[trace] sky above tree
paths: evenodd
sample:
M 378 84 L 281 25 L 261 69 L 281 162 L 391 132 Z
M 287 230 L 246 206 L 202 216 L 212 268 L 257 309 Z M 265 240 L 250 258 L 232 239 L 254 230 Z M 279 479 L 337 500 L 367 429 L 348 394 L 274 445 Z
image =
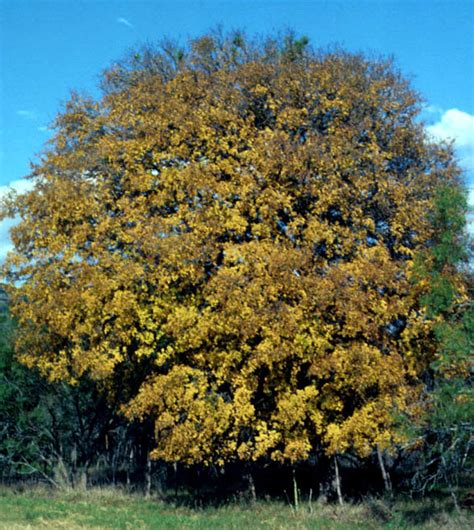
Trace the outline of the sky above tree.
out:
M 362 51 L 373 55 L 394 56 L 396 63 L 427 101 L 422 116 L 430 132 L 437 138 L 455 139 L 460 163 L 465 169 L 471 204 L 474 198 L 474 2 L 451 0 L 343 0 L 272 0 L 116 1 L 80 0 L 73 2 L 65 0 L 0 0 L 0 196 L 10 184 L 21 190 L 26 185 L 21 179 L 28 174 L 30 162 L 40 153 L 51 134 L 49 127 L 56 114 L 73 90 L 98 95 L 98 81 L 102 71 L 137 45 L 168 37 L 183 41 L 220 24 L 225 29 L 244 29 L 249 35 L 273 33 L 291 28 L 298 34 L 307 35 L 314 47 L 341 46 L 350 51 Z M 7 251 L 9 220 L 0 224 L 0 260 Z

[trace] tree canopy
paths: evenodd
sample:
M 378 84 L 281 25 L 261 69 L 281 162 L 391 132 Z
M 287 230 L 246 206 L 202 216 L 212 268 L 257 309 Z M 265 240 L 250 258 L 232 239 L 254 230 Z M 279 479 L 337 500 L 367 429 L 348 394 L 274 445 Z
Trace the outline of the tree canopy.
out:
M 121 401 L 124 413 L 131 418 L 151 418 L 155 426 L 155 458 L 188 463 L 206 463 L 267 458 L 279 461 L 301 461 L 317 450 L 331 455 L 351 450 L 366 456 L 376 445 L 387 447 L 396 440 L 395 413 L 417 414 L 422 375 L 434 360 L 433 327 L 436 320 L 421 299 L 429 293 L 429 280 L 414 281 L 416 256 L 434 244 L 437 227 L 433 214 L 437 188 L 460 188 L 460 173 L 449 145 L 431 142 L 418 119 L 421 100 L 389 60 L 373 59 L 343 51 L 313 52 L 304 37 L 254 42 L 237 33 L 227 35 L 211 34 L 192 41 L 184 49 L 166 42 L 162 49 L 145 48 L 104 72 L 101 99 L 73 95 L 55 121 L 56 134 L 32 172 L 35 189 L 4 202 L 3 213 L 22 217 L 12 232 L 14 247 L 4 268 L 12 284 L 12 311 L 20 323 L 16 351 L 24 364 L 36 367 L 51 379 L 74 382 L 86 376 L 98 381 L 103 393 Z M 459 300 L 465 293 L 455 267 L 445 271 Z

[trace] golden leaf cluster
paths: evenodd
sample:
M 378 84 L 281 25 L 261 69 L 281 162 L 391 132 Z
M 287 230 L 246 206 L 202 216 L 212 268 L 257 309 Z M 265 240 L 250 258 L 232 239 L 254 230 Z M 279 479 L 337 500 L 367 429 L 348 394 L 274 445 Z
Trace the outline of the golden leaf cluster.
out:
M 4 267 L 16 285 L 11 303 L 21 330 L 16 349 L 23 361 L 55 379 L 74 381 L 85 376 L 101 381 L 107 392 L 131 396 L 122 406 L 129 418 L 151 418 L 155 425 L 155 457 L 170 461 L 219 463 L 234 459 L 304 460 L 316 448 L 332 454 L 352 449 L 364 456 L 377 444 L 387 448 L 394 440 L 393 412 L 407 412 L 416 399 L 419 376 L 434 355 L 429 340 L 432 325 L 418 302 L 424 286 L 410 281 L 414 254 L 429 243 L 432 231 L 429 216 L 435 186 L 459 178 L 448 147 L 430 144 L 417 122 L 418 98 L 389 63 L 338 52 L 321 56 L 307 53 L 296 60 L 264 53 L 226 60 L 199 40 L 189 61 L 179 62 L 171 75 L 159 69 L 108 70 L 108 89 L 98 101 L 74 95 L 56 121 L 57 134 L 34 170 L 34 190 L 5 202 L 4 212 L 22 217 L 12 234 L 15 248 Z M 120 389 L 130 379 L 139 380 L 134 388 Z M 136 378 L 120 379 L 122 373 L 136 374 Z

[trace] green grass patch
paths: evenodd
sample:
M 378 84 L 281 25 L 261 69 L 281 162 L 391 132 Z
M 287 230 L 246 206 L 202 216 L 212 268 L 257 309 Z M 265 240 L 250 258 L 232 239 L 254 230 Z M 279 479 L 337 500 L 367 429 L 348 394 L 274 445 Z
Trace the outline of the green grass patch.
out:
M 389 504 L 379 499 L 369 499 L 363 503 L 346 505 L 341 507 L 314 502 L 310 505 L 303 502 L 297 512 L 288 504 L 261 501 L 255 504 L 233 503 L 218 507 L 208 507 L 195 509 L 179 506 L 154 498 L 146 500 L 141 496 L 128 494 L 116 489 L 93 489 L 84 492 L 72 491 L 53 491 L 42 488 L 30 488 L 22 491 L 2 487 L 0 491 L 0 530 L 33 529 L 37 528 L 74 530 L 79 529 L 121 529 L 125 530 L 172 529 L 200 529 L 204 530 L 221 529 L 319 529 L 352 530 L 388 529 L 399 530 L 415 528 L 457 530 L 473 528 L 474 524 L 471 512 L 464 511 L 459 514 L 451 511 L 448 501 L 428 500 L 418 502 L 402 500 Z

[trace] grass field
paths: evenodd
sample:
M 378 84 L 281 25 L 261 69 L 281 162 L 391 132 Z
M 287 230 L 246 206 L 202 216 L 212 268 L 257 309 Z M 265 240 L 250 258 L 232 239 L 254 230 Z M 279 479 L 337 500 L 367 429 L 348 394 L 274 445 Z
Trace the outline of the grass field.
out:
M 399 501 L 390 506 L 379 500 L 370 500 L 358 505 L 348 504 L 342 508 L 313 502 L 311 506 L 303 503 L 297 512 L 287 504 L 261 501 L 255 504 L 235 503 L 220 507 L 195 509 L 180 507 L 155 499 L 145 500 L 142 496 L 126 494 L 120 491 L 109 489 L 95 489 L 84 492 L 69 491 L 55 492 L 40 488 L 28 489 L 24 491 L 2 488 L 0 492 L 0 530 L 53 529 L 116 529 L 133 530 L 156 529 L 201 529 L 205 530 L 220 529 L 337 529 L 341 530 L 364 529 L 393 529 L 399 530 L 415 528 L 449 530 L 474 528 L 473 515 L 463 511 L 460 515 L 449 511 L 449 505 L 440 501 L 415 502 L 411 501 Z

